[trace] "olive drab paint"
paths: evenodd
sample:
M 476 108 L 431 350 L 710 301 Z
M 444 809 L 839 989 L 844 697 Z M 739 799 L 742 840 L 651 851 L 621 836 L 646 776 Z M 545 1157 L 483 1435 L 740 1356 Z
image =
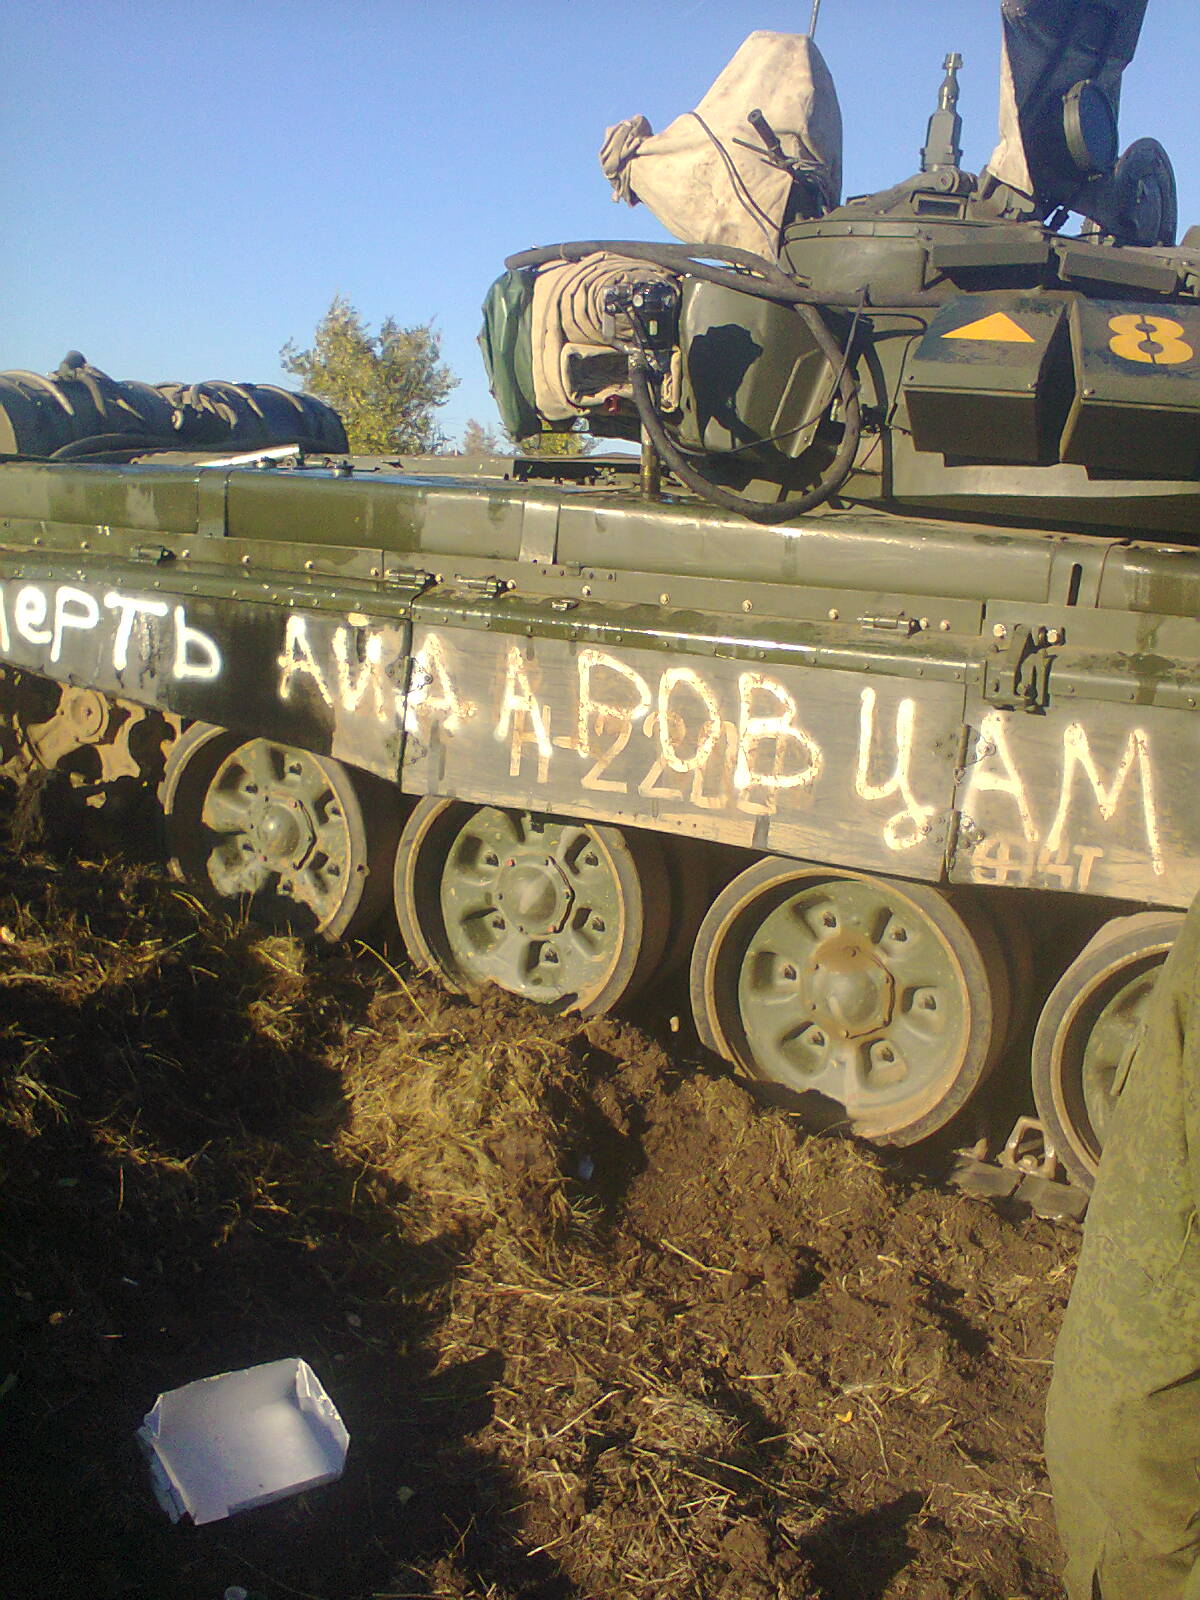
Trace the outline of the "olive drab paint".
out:
M 839 592 L 823 584 L 800 621 L 791 560 L 739 585 L 724 555 L 683 581 L 682 604 L 643 601 L 645 574 L 612 570 L 602 581 L 581 561 L 547 567 L 520 559 L 519 497 L 498 493 L 478 536 L 469 531 L 480 493 L 448 486 L 421 494 L 425 531 L 443 545 L 462 509 L 465 547 L 513 528 L 512 556 L 487 562 L 490 598 L 468 571 L 430 582 L 415 564 L 401 583 L 327 573 L 304 605 L 287 547 L 259 539 L 256 515 L 243 517 L 239 540 L 191 528 L 148 584 L 129 535 L 91 526 L 100 554 L 72 555 L 72 582 L 37 575 L 28 558 L 0 579 L 0 655 L 12 665 L 203 720 L 240 726 L 346 758 L 417 793 L 443 793 L 618 822 L 927 880 L 1062 890 L 1182 906 L 1200 884 L 1200 823 L 1194 821 L 1183 759 L 1197 739 L 1189 661 L 1200 659 L 1200 624 L 1186 617 L 1137 610 L 1138 651 L 1122 660 L 1111 648 L 1140 600 L 1146 570 L 1137 545 L 1105 552 L 1102 579 L 1125 607 L 1007 601 L 1031 626 L 1006 699 L 999 681 L 1012 666 L 1008 624 L 987 625 L 988 607 L 934 594 L 892 596 L 893 613 L 863 590 L 841 590 L 844 609 L 819 604 Z M 1062 542 L 1036 532 L 968 535 L 912 524 L 927 565 L 909 578 L 928 592 L 938 576 L 1051 586 Z M 665 564 L 673 552 L 696 568 L 697 535 L 675 512 L 622 505 L 623 535 Z M 277 485 L 297 518 L 320 517 L 329 490 L 362 505 L 388 486 L 292 474 Z M 584 560 L 603 554 L 611 511 L 560 490 L 554 512 Z M 858 516 L 825 517 L 813 568 L 861 530 Z M 1180 599 L 1200 588 L 1200 557 L 1173 561 Z M 228 504 L 237 508 L 244 478 L 262 506 L 263 473 L 228 472 Z M 1045 704 L 1030 704 L 1016 680 L 1042 658 Z M 2 490 L 46 469 L 9 468 L 0 478 Z M 1156 631 L 1175 657 L 1146 658 Z M 84 525 L 63 524 L 58 533 L 64 553 Z M 413 492 L 397 480 L 392 493 L 416 515 Z M 46 523 L 37 561 L 54 570 Z M 480 564 L 468 547 L 457 565 Z

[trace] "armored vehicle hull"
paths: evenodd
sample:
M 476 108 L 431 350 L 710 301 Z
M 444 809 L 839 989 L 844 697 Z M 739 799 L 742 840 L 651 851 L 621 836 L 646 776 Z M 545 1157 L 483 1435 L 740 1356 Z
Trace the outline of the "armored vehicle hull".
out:
M 1062 974 L 1036 1029 L 1033 1071 L 1040 1114 L 1058 1158 L 1085 1183 L 1098 1155 L 1111 1083 L 1151 975 L 1200 879 L 1200 826 L 1192 800 L 1200 687 L 1200 555 L 1190 548 L 826 510 L 789 529 L 764 528 L 687 503 L 649 503 L 626 491 L 294 468 L 10 464 L 0 470 L 0 632 L 10 766 L 61 765 L 98 794 L 128 776 L 160 783 L 173 860 L 197 884 L 327 938 L 359 934 L 393 904 L 413 956 L 468 993 L 491 980 L 549 1007 L 605 1011 L 687 959 L 696 1027 L 705 1043 L 815 1116 L 880 1139 L 912 1143 L 945 1125 L 974 1099 L 1028 1025 L 1028 932 L 1068 899 L 1083 907 L 1076 948 L 1058 952 Z

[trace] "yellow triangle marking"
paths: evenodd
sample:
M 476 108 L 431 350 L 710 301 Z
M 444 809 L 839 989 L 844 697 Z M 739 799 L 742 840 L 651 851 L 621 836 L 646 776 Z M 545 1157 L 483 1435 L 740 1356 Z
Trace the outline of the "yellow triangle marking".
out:
M 1036 343 L 1036 339 L 1005 313 L 998 312 L 942 335 L 946 339 L 962 339 L 992 342 Z

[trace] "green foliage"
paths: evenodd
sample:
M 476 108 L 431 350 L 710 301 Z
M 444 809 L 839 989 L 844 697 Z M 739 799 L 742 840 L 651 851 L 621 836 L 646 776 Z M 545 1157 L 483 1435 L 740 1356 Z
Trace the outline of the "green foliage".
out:
M 495 428 L 482 424 L 477 418 L 470 418 L 466 424 L 459 453 L 465 456 L 526 454 L 538 456 L 565 457 L 577 457 L 589 455 L 596 447 L 597 441 L 584 433 L 549 431 L 527 437 L 514 443 L 507 434 L 501 436 Z
M 513 452 L 511 446 L 506 440 L 501 440 L 495 429 L 484 425 L 475 418 L 469 418 L 465 427 L 460 452 L 465 456 L 509 455 Z
M 547 432 L 520 440 L 517 447 L 520 453 L 545 456 L 576 457 L 590 455 L 597 445 L 597 441 L 587 433 L 567 432 Z
M 436 453 L 444 449 L 447 442 L 433 415 L 460 381 L 440 360 L 441 336 L 431 322 L 403 328 L 390 316 L 373 335 L 347 297 L 337 294 L 316 328 L 312 348 L 300 349 L 290 340 L 280 353 L 284 370 L 301 380 L 304 390 L 331 404 L 342 417 L 352 452 L 365 454 Z

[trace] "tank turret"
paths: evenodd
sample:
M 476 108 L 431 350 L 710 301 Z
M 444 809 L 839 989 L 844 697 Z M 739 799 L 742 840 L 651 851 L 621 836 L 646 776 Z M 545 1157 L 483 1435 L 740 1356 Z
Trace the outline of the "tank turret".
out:
M 962 169 L 958 53 L 947 54 L 918 172 L 883 191 L 840 201 L 840 114 L 829 73 L 811 36 L 752 34 L 698 107 L 657 136 L 642 117 L 610 128 L 601 159 L 619 197 L 646 203 L 683 241 L 678 247 L 586 241 L 518 254 L 488 302 L 484 343 L 504 418 L 517 431 L 512 399 L 520 392 L 520 427 L 586 425 L 597 434 L 647 440 L 682 487 L 757 521 L 783 522 L 832 502 L 1095 530 L 1156 529 L 1190 537 L 1200 511 L 1200 239 L 1176 245 L 1175 183 L 1167 153 L 1150 138 L 1117 155 L 1120 81 L 1135 52 L 1146 0 L 1097 6 L 1082 0 L 1004 0 L 1000 144 L 981 175 Z M 673 281 L 677 306 L 671 330 L 579 317 L 578 281 L 607 270 L 636 283 Z M 561 353 L 551 372 L 522 357 L 550 342 Z M 603 371 L 603 390 L 588 389 L 586 375 Z

